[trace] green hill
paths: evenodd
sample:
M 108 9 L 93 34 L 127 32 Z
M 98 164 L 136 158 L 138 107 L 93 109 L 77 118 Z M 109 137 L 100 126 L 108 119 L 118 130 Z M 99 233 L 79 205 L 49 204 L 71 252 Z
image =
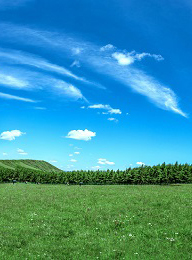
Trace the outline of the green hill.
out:
M 34 170 L 38 170 L 48 172 L 60 172 L 61 170 L 49 163 L 45 161 L 41 160 L 0 160 L 0 167 L 2 167 L 10 169 L 15 169 L 19 166 L 20 167 Z

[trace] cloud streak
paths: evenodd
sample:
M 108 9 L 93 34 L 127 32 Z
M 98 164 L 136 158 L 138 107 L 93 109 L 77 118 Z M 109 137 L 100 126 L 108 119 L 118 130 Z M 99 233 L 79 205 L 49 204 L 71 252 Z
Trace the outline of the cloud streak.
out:
M 20 101 L 32 103 L 38 102 L 37 101 L 27 98 L 25 98 L 18 96 L 8 94 L 0 92 L 0 98 L 4 99 L 8 99 Z
M 1 24 L 0 27 L 1 32 L 0 36 L 10 41 L 17 39 L 17 41 L 24 44 L 33 45 L 43 48 L 52 48 L 52 50 L 58 51 L 64 55 L 72 55 L 74 59 L 79 61 L 83 65 L 94 70 L 96 72 L 110 77 L 125 86 L 133 90 L 133 91 L 146 97 L 159 108 L 177 113 L 187 118 L 187 115 L 179 107 L 177 97 L 173 90 L 142 70 L 137 68 L 136 65 L 135 60 L 140 61 L 144 58 L 150 57 L 160 61 L 164 58 L 160 55 L 145 53 L 136 53 L 135 51 L 131 52 L 119 50 L 110 44 L 107 48 L 107 53 L 105 48 L 101 50 L 102 47 L 96 45 L 89 42 L 84 42 L 68 36 L 65 34 L 59 34 L 54 32 L 42 31 L 23 27 Z M 118 63 L 117 55 L 121 54 L 120 61 L 123 57 L 124 62 Z M 127 64 L 126 58 L 131 58 L 135 61 L 130 62 Z M 75 52 L 74 50 L 80 50 Z
M 53 93 L 62 97 L 63 96 L 75 101 L 79 99 L 86 101 L 84 102 L 88 102 L 86 98 L 83 95 L 80 89 L 79 89 L 75 86 L 74 85 L 57 78 L 47 75 L 43 73 L 36 72 L 24 69 L 8 67 L 3 67 L 5 68 L 2 68 L 3 73 L 0 73 L 0 83 L 3 87 L 15 89 L 19 90 L 34 91 L 47 91 Z M 7 97 L 4 95 L 2 95 L 2 97 Z M 17 100 L 19 100 L 18 97 Z M 9 97 L 8 95 L 7 98 Z
M 45 59 L 42 58 L 36 55 L 34 55 L 20 51 L 6 49 L 0 48 L 0 53 L 1 63 L 7 64 L 18 65 L 18 64 L 23 65 L 27 65 L 38 69 L 56 73 L 65 76 L 75 79 L 79 81 L 86 82 L 87 84 L 87 80 L 74 74 L 69 70 L 61 66 L 51 63 Z

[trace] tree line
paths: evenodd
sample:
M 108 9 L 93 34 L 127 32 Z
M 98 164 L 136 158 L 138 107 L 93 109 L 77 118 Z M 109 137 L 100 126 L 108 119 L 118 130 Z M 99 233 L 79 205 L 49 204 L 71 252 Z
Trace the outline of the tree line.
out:
M 19 166 L 14 169 L 0 167 L 0 183 L 13 181 L 11 180 L 16 180 L 19 182 L 26 182 L 48 184 L 79 184 L 80 182 L 84 184 L 102 185 L 107 184 L 122 184 L 126 185 L 131 184 L 163 184 L 186 183 L 192 183 L 192 165 L 187 164 L 178 164 L 177 162 L 174 164 L 165 164 L 165 163 L 154 166 L 144 166 L 133 168 L 128 168 L 125 170 L 105 170 L 107 171 L 99 170 L 95 171 L 89 170 L 85 171 L 83 170 L 71 171 L 49 172 L 43 171 L 24 168 Z

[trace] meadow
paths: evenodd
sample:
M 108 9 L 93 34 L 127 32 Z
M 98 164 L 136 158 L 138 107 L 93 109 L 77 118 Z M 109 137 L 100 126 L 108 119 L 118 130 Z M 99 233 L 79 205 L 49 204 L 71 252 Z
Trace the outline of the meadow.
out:
M 14 184 L 9 183 L 0 185 L 0 259 L 89 259 L 192 259 L 192 184 L 170 185 L 73 185 L 28 184 L 20 183 Z

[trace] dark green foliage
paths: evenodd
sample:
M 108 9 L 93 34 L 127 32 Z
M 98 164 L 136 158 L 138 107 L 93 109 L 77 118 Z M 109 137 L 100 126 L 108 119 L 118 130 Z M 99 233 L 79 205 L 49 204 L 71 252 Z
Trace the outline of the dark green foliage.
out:
M 192 183 L 192 165 L 185 164 L 183 165 L 176 163 L 174 165 L 170 164 L 165 165 L 165 162 L 161 165 L 153 166 L 143 166 L 131 169 L 131 167 L 123 171 L 118 170 L 116 171 L 112 170 L 102 171 L 101 170 L 95 171 L 82 171 L 70 171 L 66 172 L 62 171 L 51 165 L 43 161 L 22 160 L 16 161 L 21 163 L 16 164 L 14 160 L 9 161 L 4 160 L 0 162 L 10 167 L 7 168 L 0 165 L 0 182 L 9 182 L 15 179 L 20 182 L 26 181 L 36 183 L 64 184 L 78 184 L 81 182 L 84 184 L 97 184 L 101 185 L 112 184 L 161 184 L 188 183 Z M 30 167 L 25 167 L 22 165 L 27 165 Z

